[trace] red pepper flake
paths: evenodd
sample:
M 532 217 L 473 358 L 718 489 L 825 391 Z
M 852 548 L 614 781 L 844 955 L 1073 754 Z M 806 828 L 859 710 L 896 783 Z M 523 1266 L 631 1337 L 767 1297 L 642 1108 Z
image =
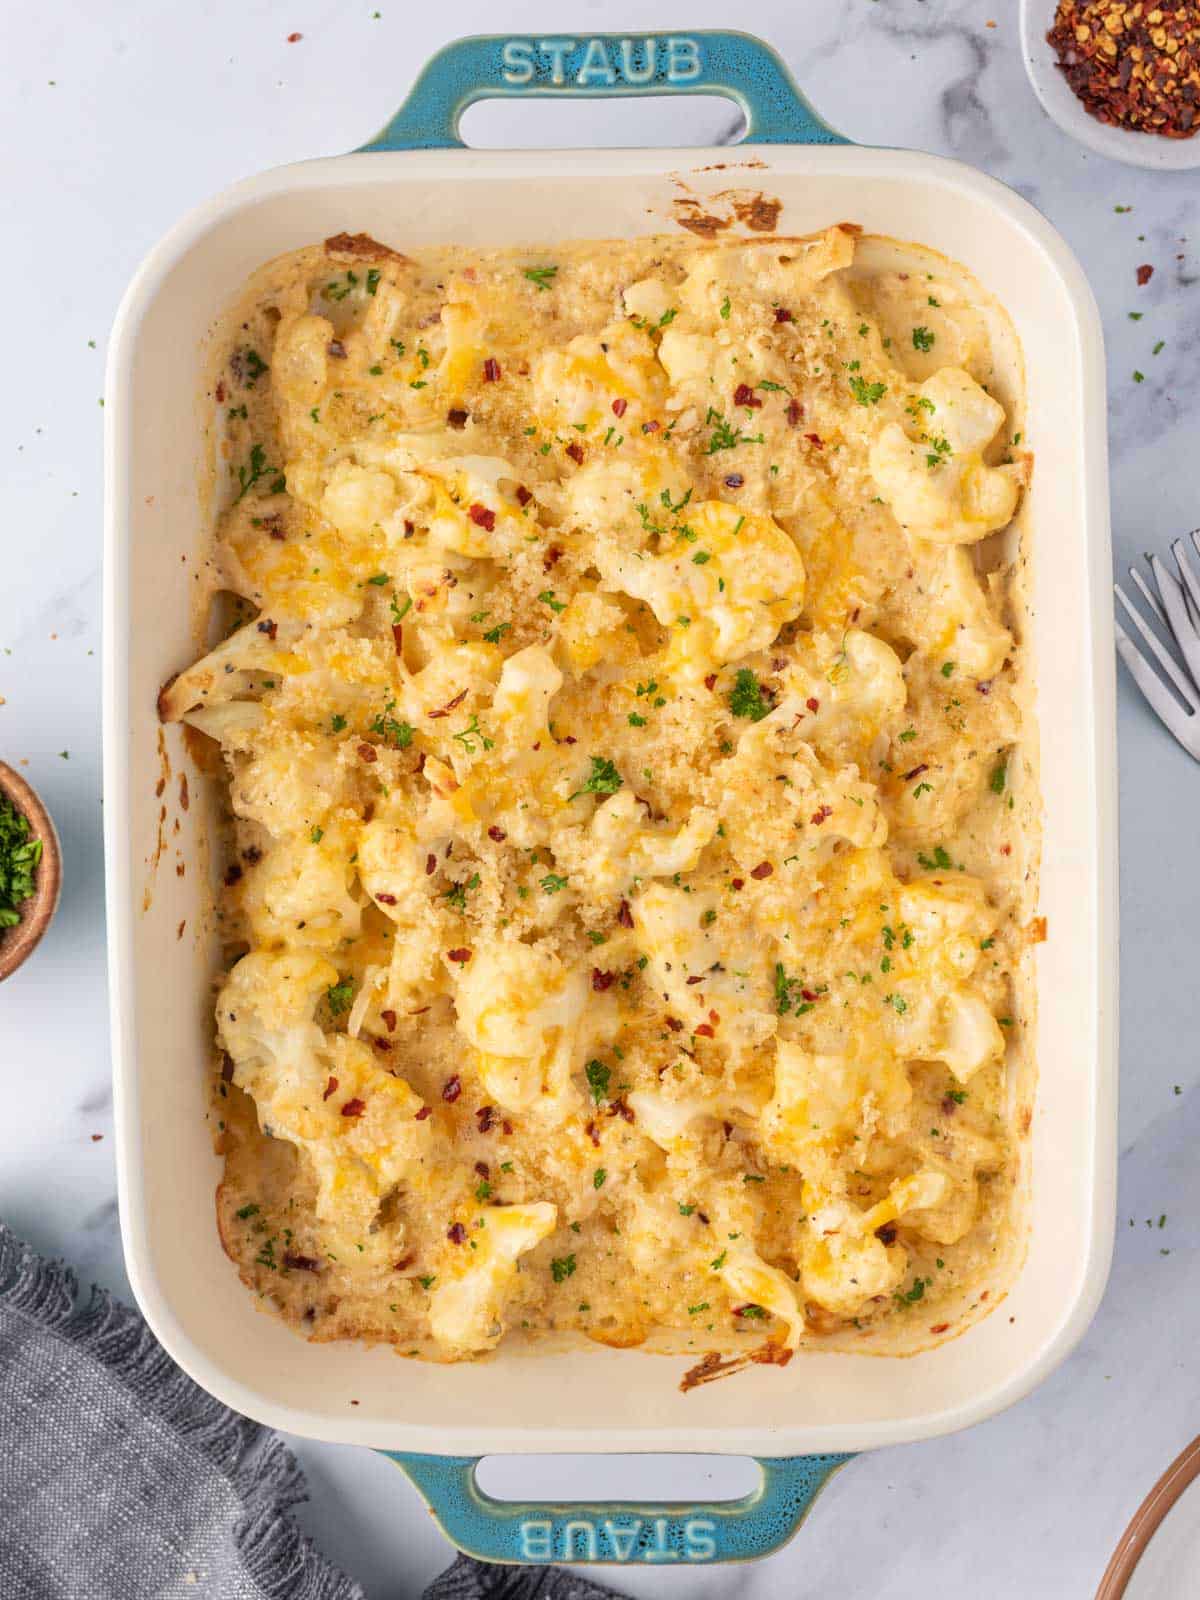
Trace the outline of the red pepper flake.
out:
M 500 364 L 495 358 L 487 358 L 483 364 L 483 372 L 484 380 L 488 382 L 498 382 L 502 376 Z
M 774 321 L 778 324 L 790 323 L 794 320 L 793 315 L 789 310 L 781 307 L 776 307 L 774 314 Z
M 474 1164 L 474 1170 L 476 1174 L 485 1179 L 490 1178 L 490 1169 L 489 1164 L 481 1160 L 477 1160 Z
M 495 1108 L 488 1103 L 476 1109 L 475 1115 L 478 1125 L 479 1134 L 487 1134 L 495 1124 L 496 1118 Z
M 814 825 L 821 825 L 828 817 L 832 815 L 832 807 L 826 804 L 822 804 L 810 817 L 810 822 Z
M 397 1025 L 397 1015 L 395 1011 L 390 1009 L 381 1010 L 380 1016 L 389 1032 L 394 1032 Z
M 976 691 L 985 696 L 991 693 L 991 680 L 983 680 L 976 683 Z
M 951 1095 L 947 1094 L 940 1102 L 940 1110 L 943 1115 L 948 1116 L 952 1116 L 956 1114 L 958 1109 L 957 1104 Z
M 814 433 L 806 433 L 804 436 L 816 449 L 824 449 L 824 442 L 818 434 Z
M 449 427 L 457 431 L 463 431 L 468 419 L 468 412 L 463 409 L 454 408 L 447 412 L 447 422 Z
M 393 623 L 391 627 L 394 643 L 395 654 L 398 658 L 402 655 L 403 645 L 403 625 L 398 623 Z
M 642 424 L 642 431 L 646 434 L 652 434 L 658 432 L 661 428 L 661 423 L 656 420 L 651 420 Z
M 731 880 L 731 888 L 739 892 L 744 886 L 744 879 L 740 878 L 735 878 Z
M 459 1074 L 454 1074 L 444 1083 L 441 1093 L 442 1099 L 448 1103 L 454 1103 L 460 1096 L 462 1091 L 461 1080 Z
M 443 707 L 428 713 L 430 719 L 434 720 L 448 716 L 466 697 L 469 689 L 465 688 Z
M 467 1236 L 467 1231 L 462 1223 L 457 1221 L 447 1230 L 447 1237 L 450 1242 L 461 1245 L 466 1242 Z
M 1192 137 L 1197 128 L 1197 85 L 1200 72 L 1200 17 L 1192 0 L 1162 0 L 1162 4 L 1130 4 L 1125 0 L 1059 0 L 1053 26 L 1046 37 L 1057 53 L 1059 70 L 1087 111 L 1103 123 L 1177 139 Z
M 287 1269 L 316 1273 L 321 1270 L 320 1263 L 317 1259 L 290 1251 L 285 1251 L 282 1258 L 283 1266 Z
M 371 764 L 377 762 L 377 752 L 374 746 L 367 742 L 362 742 L 357 747 L 357 754 L 362 761 L 367 764 Z
M 929 1331 L 933 1334 L 939 1335 L 949 1330 L 950 1326 L 950 1322 L 942 1322 L 931 1326 Z
M 815 991 L 807 989 L 802 989 L 801 992 L 802 999 L 809 1003 L 815 1003 L 820 995 Z
M 702 1023 L 697 1026 L 694 1031 L 696 1035 L 712 1039 L 716 1036 L 713 1028 L 709 1023 Z
M 375 899 L 381 904 L 394 905 L 397 903 L 397 897 L 392 894 L 380 891 L 375 895 Z
M 260 620 L 257 625 L 257 631 L 266 635 L 274 642 L 277 635 L 277 624 L 272 620 L 267 619 L 265 620 Z
M 328 342 L 327 347 L 327 353 L 331 358 L 338 359 L 347 359 L 347 351 L 343 342 L 339 339 L 333 339 Z
M 616 973 L 612 971 L 605 971 L 597 967 L 592 969 L 591 978 L 591 985 L 594 992 L 605 992 L 612 986 L 616 979 Z
M 751 409 L 761 408 L 762 400 L 756 396 L 752 387 L 744 382 L 736 387 L 733 397 L 733 404 Z
M 585 1131 L 594 1146 L 599 1148 L 601 1140 L 599 1131 L 594 1121 L 589 1121 L 586 1125 Z
M 687 986 L 694 986 L 703 982 L 703 975 L 692 975 L 686 981 Z
M 582 445 L 574 441 L 566 446 L 566 454 L 578 464 L 583 464 L 585 453 Z
M 300 42 L 304 36 L 299 32 L 292 32 L 287 37 L 287 43 L 293 43 Z
M 356 1118 L 362 1115 L 366 1108 L 366 1104 L 362 1099 L 355 1097 L 346 1101 L 340 1109 L 342 1117 Z
M 334 1076 L 330 1076 L 328 1080 L 322 1097 L 323 1101 L 327 1101 L 338 1088 L 338 1079 Z
M 436 854 L 431 852 L 426 856 L 425 869 L 425 875 L 429 876 L 433 875 L 437 867 L 437 861 Z
M 479 503 L 472 503 L 468 513 L 470 520 L 478 526 L 490 532 L 495 529 L 496 516 L 495 512 Z
M 886 1246 L 894 1245 L 897 1235 L 896 1223 L 886 1223 L 876 1230 L 876 1237 Z
M 711 692 L 715 687 L 717 680 L 717 674 L 713 673 L 708 675 L 704 679 L 705 687 Z
M 392 1041 L 381 1036 L 374 1036 L 371 1040 L 372 1045 L 379 1053 L 389 1053 L 392 1047 Z
M 502 1130 L 505 1136 L 512 1136 L 514 1130 L 513 1125 L 508 1119 L 504 1119 L 501 1124 Z
M 719 1025 L 720 1021 L 720 1015 L 713 1010 L 710 1010 L 708 1014 L 708 1020 L 715 1026 Z
M 415 1260 L 415 1254 L 410 1252 L 393 1263 L 393 1271 L 402 1272 L 406 1270 L 412 1265 Z
M 683 1031 L 684 1024 L 679 1020 L 672 1016 L 667 1016 L 665 1019 L 666 1024 L 672 1032 L 679 1032 Z
M 773 865 L 768 861 L 763 861 L 751 870 L 750 876 L 757 880 L 764 880 L 773 874 Z
M 226 393 L 223 381 L 218 381 L 215 390 L 215 399 L 218 404 L 224 404 L 226 397 Z
M 1136 278 L 1138 286 L 1145 286 L 1150 280 L 1153 275 L 1154 267 L 1150 264 L 1142 264 L 1137 267 L 1136 272 Z
M 803 420 L 805 413 L 803 405 L 798 400 L 792 399 L 788 404 L 785 414 L 785 418 L 789 426 L 795 427 Z
M 632 1124 L 636 1120 L 634 1111 L 622 1098 L 613 1101 L 609 1107 L 608 1113 L 611 1117 L 618 1115 L 628 1123 Z
M 462 947 L 453 949 L 447 951 L 447 959 L 458 964 L 464 964 L 470 961 L 472 953 L 469 948 Z
M 228 1083 L 233 1080 L 235 1069 L 235 1065 L 231 1056 L 227 1053 L 223 1053 L 221 1071 L 220 1075 L 223 1082 Z
M 814 697 L 808 697 L 806 701 L 806 707 L 811 713 L 816 714 L 820 708 L 820 702 L 818 698 Z
M 903 775 L 903 781 L 908 782 L 929 770 L 929 763 L 921 763 Z
M 414 1120 L 419 1121 L 423 1121 L 429 1118 L 432 1113 L 432 1108 L 427 1105 L 423 1105 L 414 1115 Z
M 1012 848 L 1011 844 L 1005 844 L 1000 847 L 1000 853 L 1005 856 L 1011 855 Z
M 744 486 L 744 476 L 740 473 L 731 473 L 726 476 L 724 480 L 725 486 L 730 489 L 739 489 Z
M 616 919 L 619 925 L 628 929 L 632 929 L 634 924 L 629 902 L 623 899 L 619 905 Z
M 557 563 L 561 559 L 563 552 L 561 548 L 556 545 L 551 545 L 548 548 L 543 559 L 543 568 L 544 572 L 549 572 Z
M 411 538 L 415 532 L 415 523 L 409 519 L 404 519 L 404 538 Z
M 611 407 L 613 414 L 618 418 L 623 417 L 627 409 L 627 401 L 623 398 L 613 399 Z
M 233 863 L 227 868 L 223 878 L 224 884 L 229 887 L 233 886 L 243 877 L 243 870 L 239 864 Z
M 523 485 L 518 485 L 515 491 L 515 494 L 519 504 L 523 507 L 529 504 L 533 497 L 532 493 Z

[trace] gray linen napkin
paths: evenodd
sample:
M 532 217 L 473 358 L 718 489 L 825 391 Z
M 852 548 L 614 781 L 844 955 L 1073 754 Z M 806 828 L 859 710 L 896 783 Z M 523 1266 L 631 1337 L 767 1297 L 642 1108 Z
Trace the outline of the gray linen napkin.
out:
M 364 1600 L 363 1589 L 321 1556 L 288 1513 L 306 1494 L 302 1471 L 282 1439 L 213 1400 L 174 1364 L 137 1313 L 94 1286 L 86 1303 L 77 1303 L 77 1281 L 68 1267 L 39 1258 L 0 1222 L 0 1597 L 10 1600 Z M 557 1569 L 492 1567 L 461 1557 L 426 1592 L 426 1600 L 601 1600 L 614 1592 Z

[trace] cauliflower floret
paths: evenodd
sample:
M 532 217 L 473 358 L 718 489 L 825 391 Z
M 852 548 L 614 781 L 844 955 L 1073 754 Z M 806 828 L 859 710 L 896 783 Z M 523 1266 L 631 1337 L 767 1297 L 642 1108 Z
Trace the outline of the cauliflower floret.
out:
M 466 1239 L 444 1249 L 429 1307 L 430 1332 L 452 1359 L 463 1359 L 495 1346 L 504 1333 L 503 1299 L 517 1272 L 519 1256 L 545 1239 L 555 1229 L 557 1206 L 545 1201 L 486 1208 L 477 1213 L 465 1227 Z
M 851 628 L 841 635 L 811 636 L 808 646 L 785 671 L 782 696 L 774 711 L 761 724 L 762 730 L 784 732 L 809 742 L 823 759 L 867 763 L 873 756 L 875 743 L 903 710 L 907 696 L 902 665 L 894 650 L 885 642 L 864 631 Z
M 513 466 L 504 458 L 469 455 L 428 464 L 424 472 L 434 491 L 434 504 L 428 515 L 429 542 L 431 547 L 466 557 L 480 558 L 497 555 L 507 545 L 526 536 L 529 524 L 515 491 L 520 484 Z
M 396 483 L 390 474 L 378 468 L 358 466 L 344 459 L 333 466 L 320 501 L 320 513 L 339 530 L 353 537 L 363 537 L 387 523 L 396 509 L 397 495 Z
M 910 408 L 918 438 L 911 438 L 897 422 L 884 425 L 870 448 L 870 469 L 882 496 L 900 523 L 915 537 L 945 544 L 971 544 L 1010 521 L 1026 471 L 1024 465 L 987 466 L 982 455 L 1005 421 L 1005 411 L 964 370 L 944 367 L 918 389 Z
M 332 954 L 345 940 L 357 937 L 361 927 L 361 907 L 351 892 L 356 872 L 352 863 L 358 826 L 352 813 L 315 830 L 317 837 L 298 835 L 278 842 L 244 873 L 242 903 L 254 945 L 269 946 L 276 943 L 317 948 Z
M 752 1306 L 756 1305 L 782 1321 L 788 1330 L 784 1346 L 791 1351 L 796 1349 L 805 1330 L 804 1316 L 798 1304 L 794 1285 L 782 1271 L 768 1265 L 750 1246 L 739 1244 L 729 1247 L 724 1253 L 725 1259 L 718 1272 L 732 1296 Z
M 718 327 L 723 326 L 722 305 L 751 299 L 765 302 L 771 307 L 795 308 L 825 277 L 852 264 L 855 247 L 854 234 L 836 226 L 806 239 L 738 241 L 716 249 L 696 253 L 679 294 L 684 309 Z
M 635 879 L 645 880 L 693 871 L 702 851 L 715 834 L 719 822 L 714 811 L 702 806 L 693 807 L 685 823 L 676 830 L 649 822 L 638 799 L 625 787 L 597 806 L 586 830 L 563 830 L 556 836 L 555 855 L 560 864 L 583 881 L 592 899 L 602 902 L 628 889 Z
M 701 678 L 715 666 L 769 646 L 782 626 L 797 616 L 803 604 L 805 576 L 801 558 L 791 538 L 768 516 L 739 512 L 736 507 L 715 500 L 686 507 L 686 522 L 671 531 L 662 554 L 637 553 L 608 544 L 596 552 L 604 588 L 623 592 L 647 603 L 660 623 L 672 630 L 668 665 L 686 677 Z
M 888 1198 L 864 1213 L 845 1201 L 813 1194 L 805 1196 L 808 1215 L 802 1226 L 800 1258 L 803 1287 L 807 1296 L 834 1315 L 853 1317 L 874 1296 L 890 1294 L 902 1280 L 907 1269 L 907 1252 L 899 1245 L 887 1245 L 877 1237 L 877 1230 L 908 1212 L 941 1203 L 950 1185 L 943 1173 L 926 1169 L 892 1185 Z
M 924 632 L 919 642 L 929 651 L 954 660 L 958 671 L 975 680 L 988 680 L 998 672 L 1012 648 L 1011 634 L 998 622 L 973 565 L 969 551 L 959 546 L 948 546 L 938 551 L 925 585 L 929 606 L 918 608 L 914 621 Z
M 834 1150 L 869 1131 L 899 1130 L 911 1100 L 911 1086 L 905 1069 L 886 1052 L 830 1054 L 811 1053 L 793 1040 L 776 1040 L 774 1094 L 762 1115 L 763 1142 L 782 1160 L 804 1165 L 815 1148 Z
M 656 361 L 654 345 L 648 334 L 626 319 L 609 325 L 598 335 L 579 334 L 563 350 L 548 350 L 537 359 L 533 375 L 535 414 L 549 433 L 564 427 L 602 430 L 612 424 L 631 434 L 645 420 L 654 419 L 661 411 L 664 397 L 661 372 Z
M 459 1031 L 478 1054 L 476 1066 L 488 1094 L 511 1112 L 537 1109 L 561 1119 L 571 1093 L 570 1076 L 574 1063 L 585 1051 L 590 1031 L 599 1021 L 600 1004 L 593 1007 L 588 1031 L 581 1027 L 588 1000 L 587 974 L 567 967 L 547 949 L 510 940 L 475 948 L 470 962 L 457 968 L 456 1005 Z

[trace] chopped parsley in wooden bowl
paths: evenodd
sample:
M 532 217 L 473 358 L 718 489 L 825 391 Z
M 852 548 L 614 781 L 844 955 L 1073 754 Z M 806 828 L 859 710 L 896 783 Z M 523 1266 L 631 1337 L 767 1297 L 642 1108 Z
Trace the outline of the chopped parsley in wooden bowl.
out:
M 40 941 L 57 907 L 61 882 L 61 853 L 56 830 L 47 810 L 26 779 L 0 761 L 0 982 L 18 969 Z

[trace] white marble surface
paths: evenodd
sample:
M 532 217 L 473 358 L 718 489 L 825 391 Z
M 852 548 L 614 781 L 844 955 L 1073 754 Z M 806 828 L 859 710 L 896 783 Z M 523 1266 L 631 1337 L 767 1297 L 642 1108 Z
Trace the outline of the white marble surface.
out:
M 0 1215 L 40 1248 L 72 1257 L 83 1274 L 124 1290 L 113 1172 L 104 980 L 99 733 L 100 402 L 106 332 L 125 284 L 144 252 L 181 213 L 234 178 L 281 162 L 353 148 L 388 117 L 420 63 L 447 38 L 478 29 L 651 28 L 665 19 L 648 0 L 512 1 L 501 11 L 475 0 L 418 8 L 402 0 L 208 0 L 200 6 L 50 0 L 8 11 L 0 131 L 6 174 L 4 274 L 9 382 L 0 390 L 7 507 L 0 562 L 0 756 L 26 765 L 59 822 L 67 858 L 63 907 L 38 957 L 0 992 L 0 1064 L 9 1087 L 0 1145 Z M 1157 728 L 1124 679 L 1120 686 L 1123 967 L 1120 1227 L 1109 1293 L 1081 1349 L 1032 1398 L 970 1433 L 857 1460 L 835 1480 L 794 1545 L 752 1568 L 616 1575 L 628 1594 L 911 1598 L 930 1588 L 986 1600 L 1089 1596 L 1123 1525 L 1157 1473 L 1200 1426 L 1200 1261 L 1191 1226 L 1200 1204 L 1197 990 L 1200 973 L 1200 770 Z M 1200 181 L 1114 167 L 1072 145 L 1037 109 L 1021 69 L 1014 0 L 748 0 L 689 0 L 668 18 L 693 26 L 737 24 L 773 39 L 827 116 L 854 139 L 953 154 L 1011 183 L 1050 216 L 1082 258 L 1103 309 L 1109 352 L 1114 527 L 1120 564 L 1200 522 L 1195 463 L 1200 450 L 1200 269 L 1192 236 L 1200 221 Z M 449 1553 L 399 1473 L 363 1450 L 299 1444 L 314 1494 L 303 1520 L 376 1600 L 417 1595 Z M 625 108 L 527 108 L 475 121 L 526 142 L 706 142 L 731 127 L 730 112 L 700 104 Z M 1148 288 L 1136 288 L 1135 267 L 1146 260 L 1157 268 Z

